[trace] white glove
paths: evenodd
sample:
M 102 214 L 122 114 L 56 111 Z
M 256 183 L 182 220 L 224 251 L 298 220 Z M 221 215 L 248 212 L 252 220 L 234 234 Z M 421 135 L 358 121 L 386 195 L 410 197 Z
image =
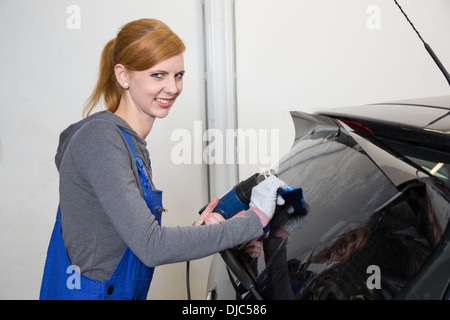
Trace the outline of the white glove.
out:
M 264 226 L 268 223 L 273 216 L 277 205 L 283 205 L 285 202 L 281 196 L 277 194 L 278 189 L 284 189 L 289 187 L 286 183 L 275 176 L 269 176 L 269 177 L 254 187 L 253 187 L 251 195 L 250 208 L 256 208 L 264 214 L 268 219 L 260 218 Z

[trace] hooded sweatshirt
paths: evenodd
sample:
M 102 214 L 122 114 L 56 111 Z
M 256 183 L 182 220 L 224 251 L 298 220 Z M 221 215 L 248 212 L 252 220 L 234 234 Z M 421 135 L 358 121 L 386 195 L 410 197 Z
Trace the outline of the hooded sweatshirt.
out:
M 263 232 L 260 218 L 254 211 L 249 210 L 241 216 L 217 224 L 202 226 L 166 227 L 160 226 L 151 213 L 144 200 L 134 156 L 120 130 L 128 132 L 138 155 L 146 165 L 150 161 L 145 142 L 123 119 L 108 111 L 101 111 L 73 124 L 61 133 L 55 161 L 60 175 L 60 199 L 62 234 L 70 261 L 80 268 L 81 274 L 99 281 L 105 281 L 111 277 L 127 246 L 146 265 L 150 267 L 201 258 L 259 237 Z M 151 177 L 150 167 L 146 167 L 148 176 Z

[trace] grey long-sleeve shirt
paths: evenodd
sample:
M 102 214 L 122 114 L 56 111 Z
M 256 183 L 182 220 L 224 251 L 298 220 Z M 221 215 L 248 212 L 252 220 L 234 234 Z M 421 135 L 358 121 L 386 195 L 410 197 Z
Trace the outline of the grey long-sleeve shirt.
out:
M 72 125 L 62 132 L 55 161 L 60 174 L 60 198 L 62 234 L 71 263 L 79 267 L 83 275 L 102 282 L 109 279 L 122 256 L 127 245 L 146 266 L 154 266 L 201 258 L 261 236 L 263 232 L 260 220 L 256 213 L 250 210 L 243 215 L 214 225 L 202 226 L 169 227 L 159 226 L 143 199 L 135 160 L 119 128 L 129 132 L 139 157 L 148 164 L 148 154 L 145 140 L 141 139 L 121 118 L 108 111 L 101 111 Z

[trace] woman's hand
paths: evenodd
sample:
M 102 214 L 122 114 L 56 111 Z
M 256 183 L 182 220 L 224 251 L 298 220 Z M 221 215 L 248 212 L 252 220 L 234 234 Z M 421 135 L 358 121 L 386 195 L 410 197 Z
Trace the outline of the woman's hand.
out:
M 203 224 L 201 223 L 210 224 L 214 224 L 225 220 L 222 215 L 219 214 L 214 212 L 213 211 L 217 205 L 220 199 L 216 197 L 215 199 L 210 202 L 200 216 L 193 225 L 197 226 Z
M 211 212 L 204 220 L 204 221 L 206 225 L 220 223 L 218 222 L 225 221 L 225 218 L 221 215 L 215 212 Z
M 215 224 L 226 220 L 223 216 L 213 211 L 219 202 L 219 198 L 216 198 L 210 202 L 197 220 L 194 224 L 196 226 L 200 225 L 204 223 L 207 225 L 210 224 Z M 256 239 L 249 242 L 244 246 L 244 250 L 253 258 L 259 258 L 261 254 L 262 248 L 262 242 Z M 244 214 L 247 210 L 243 210 L 234 216 L 235 217 L 240 216 Z
M 262 248 L 263 246 L 262 241 L 257 240 L 259 239 L 254 239 L 245 245 L 244 250 L 246 252 L 250 255 L 251 258 L 259 258 L 261 255 Z

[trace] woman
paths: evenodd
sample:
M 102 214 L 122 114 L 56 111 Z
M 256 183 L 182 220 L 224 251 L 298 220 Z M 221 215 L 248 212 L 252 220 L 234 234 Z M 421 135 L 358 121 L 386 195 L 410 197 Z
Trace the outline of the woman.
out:
M 218 202 L 217 198 L 211 202 L 193 226 L 179 227 L 160 227 L 161 214 L 164 210 L 161 201 L 162 192 L 156 189 L 151 180 L 151 167 L 145 140 L 156 118 L 165 118 L 182 90 L 184 69 L 183 53 L 185 48 L 183 42 L 162 22 L 150 18 L 131 22 L 122 27 L 117 36 L 106 45 L 102 54 L 98 83 L 86 106 L 86 118 L 72 125 L 62 132 L 55 161 L 60 174 L 60 206 L 48 251 L 41 291 L 41 299 L 146 299 L 154 266 L 201 258 L 259 237 L 273 215 L 277 203 L 282 204 L 283 200 L 277 194 L 277 189 L 287 187 L 285 183 L 275 177 L 268 178 L 253 189 L 249 210 L 238 217 L 226 221 L 212 211 Z M 107 110 L 89 115 L 102 97 L 105 101 Z

